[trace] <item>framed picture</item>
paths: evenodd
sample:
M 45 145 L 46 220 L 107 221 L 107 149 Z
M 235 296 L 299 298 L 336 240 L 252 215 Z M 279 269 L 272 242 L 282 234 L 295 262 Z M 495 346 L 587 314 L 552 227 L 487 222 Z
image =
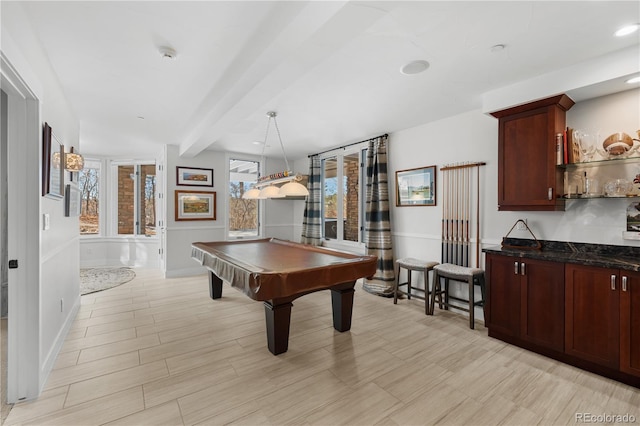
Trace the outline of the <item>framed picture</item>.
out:
M 175 190 L 175 221 L 200 220 L 216 220 L 216 192 L 197 191 Z
M 80 216 L 81 210 L 81 194 L 78 187 L 77 183 L 70 183 L 65 186 L 65 216 L 70 217 L 75 217 Z
M 46 196 L 49 198 L 62 199 L 64 195 L 64 147 L 52 132 L 52 128 L 45 122 L 43 127 L 42 166 L 42 196 Z
M 213 169 L 197 168 L 191 168 L 176 166 L 177 174 L 177 179 L 176 184 L 182 186 L 204 186 L 213 187 Z
M 396 206 L 436 206 L 436 166 L 423 167 L 399 171 L 396 171 Z

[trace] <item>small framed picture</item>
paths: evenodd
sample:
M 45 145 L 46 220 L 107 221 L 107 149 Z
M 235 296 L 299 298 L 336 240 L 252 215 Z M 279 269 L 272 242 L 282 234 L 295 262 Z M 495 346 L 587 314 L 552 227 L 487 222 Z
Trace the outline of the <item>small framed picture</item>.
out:
M 436 206 L 436 166 L 423 167 L 399 171 L 396 171 L 396 206 Z
M 213 187 L 214 182 L 213 177 L 214 169 L 198 168 L 191 168 L 176 166 L 177 174 L 177 178 L 176 185 L 183 186 L 202 186 Z
M 69 217 L 73 217 L 80 216 L 81 206 L 81 194 L 78 187 L 77 183 L 70 183 L 65 186 L 65 216 Z
M 216 220 L 216 193 L 207 191 L 197 191 L 175 190 L 175 221 Z
M 42 167 L 42 196 L 55 199 L 62 199 L 64 196 L 64 147 L 52 132 L 52 128 L 45 122 L 43 126 Z

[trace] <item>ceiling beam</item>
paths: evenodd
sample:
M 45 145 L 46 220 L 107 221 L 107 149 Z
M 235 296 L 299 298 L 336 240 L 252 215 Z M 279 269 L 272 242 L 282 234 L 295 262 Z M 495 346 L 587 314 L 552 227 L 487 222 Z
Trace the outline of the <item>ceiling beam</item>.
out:
M 180 143 L 180 156 L 193 157 L 206 149 L 225 134 L 233 129 L 237 123 L 255 113 L 255 105 L 264 105 L 271 100 L 349 41 L 358 36 L 387 13 L 379 9 L 350 6 L 347 1 L 336 2 L 310 2 L 301 4 L 300 9 L 294 11 L 287 9 L 288 20 L 284 25 L 281 18 L 273 23 L 267 22 L 264 29 L 257 31 L 239 57 L 244 57 L 242 63 L 235 61 L 221 81 L 226 83 L 217 83 L 199 110 L 199 120 L 190 126 L 191 130 Z M 296 2 L 281 2 L 279 8 L 284 4 L 299 4 Z M 253 60 L 247 62 L 246 56 Z M 263 35 L 271 34 L 270 38 Z

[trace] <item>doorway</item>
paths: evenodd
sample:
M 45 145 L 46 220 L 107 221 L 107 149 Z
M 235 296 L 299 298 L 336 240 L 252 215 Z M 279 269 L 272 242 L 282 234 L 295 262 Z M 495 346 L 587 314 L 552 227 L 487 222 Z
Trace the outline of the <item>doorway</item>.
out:
M 8 99 L 7 95 L 4 91 L 0 90 L 0 286 L 0 334 L 1 338 L 0 353 L 1 378 L 0 379 L 1 419 L 0 424 L 4 422 L 10 411 L 11 405 L 7 403 L 7 341 L 8 319 L 8 240 L 7 235 L 8 217 L 7 202 L 8 196 L 7 173 L 7 128 L 8 122 L 7 117 Z
M 2 360 L 6 362 L 6 380 L 2 380 L 2 402 L 14 403 L 18 401 L 36 398 L 40 392 L 40 371 L 39 352 L 40 348 L 39 295 L 40 260 L 39 255 L 40 185 L 39 166 L 39 162 L 41 148 L 40 99 L 5 56 L 4 52 L 0 52 L 0 81 L 3 93 L 2 100 L 2 149 L 7 151 L 1 162 L 3 189 L 0 195 L 0 212 L 6 211 L 6 219 L 0 219 L 5 227 L 6 247 L 2 244 L 1 262 L 6 269 L 7 281 L 7 319 L 6 344 L 2 346 Z

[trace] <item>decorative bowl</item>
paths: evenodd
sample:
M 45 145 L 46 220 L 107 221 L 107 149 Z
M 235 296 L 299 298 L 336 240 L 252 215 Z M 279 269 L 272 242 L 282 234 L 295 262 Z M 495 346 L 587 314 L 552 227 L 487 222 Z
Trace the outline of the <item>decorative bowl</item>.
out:
M 634 147 L 634 142 L 633 138 L 629 135 L 620 131 L 609 136 L 604 140 L 603 145 L 604 150 L 611 156 L 617 156 L 622 155 L 626 153 Z

